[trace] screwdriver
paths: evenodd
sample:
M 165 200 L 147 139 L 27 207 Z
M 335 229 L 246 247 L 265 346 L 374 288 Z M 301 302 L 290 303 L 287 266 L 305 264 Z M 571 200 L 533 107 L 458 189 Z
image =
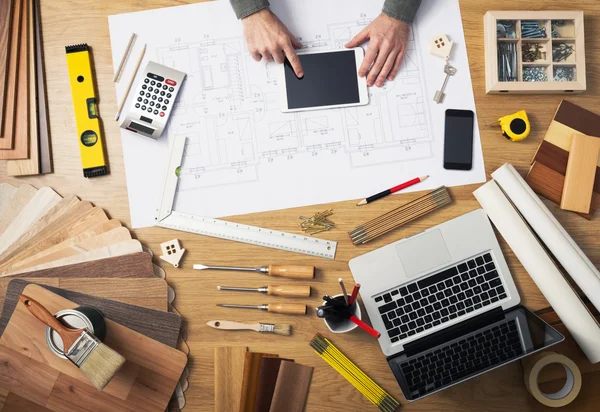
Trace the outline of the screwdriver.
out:
M 289 297 L 309 297 L 311 293 L 311 286 L 265 286 L 257 288 L 233 287 L 221 286 L 217 286 L 217 290 L 236 291 L 242 291 L 253 292 L 266 293 L 269 295 Z
M 254 306 L 255 305 L 246 305 L 224 304 L 217 304 L 217 306 L 231 308 L 237 308 L 254 309 L 265 310 L 271 313 L 302 315 L 306 314 L 307 310 L 307 306 L 302 304 L 266 304 Z
M 199 270 L 215 270 L 238 271 L 245 271 L 256 272 L 273 276 L 277 276 L 296 279 L 314 279 L 315 272 L 315 268 L 312 266 L 284 265 L 281 266 L 275 265 L 262 266 L 253 268 L 239 267 L 209 266 L 198 264 L 194 264 L 192 269 Z

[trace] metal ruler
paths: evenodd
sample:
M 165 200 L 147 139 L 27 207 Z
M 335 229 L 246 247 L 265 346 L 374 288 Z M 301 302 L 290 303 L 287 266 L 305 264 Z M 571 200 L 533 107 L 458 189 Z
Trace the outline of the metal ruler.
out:
M 299 234 L 294 234 L 216 219 L 203 217 L 177 212 L 172 210 L 176 192 L 179 170 L 185 146 L 186 138 L 176 138 L 170 148 L 166 174 L 159 206 L 156 217 L 157 226 L 182 231 L 229 240 L 260 246 L 331 259 L 335 258 L 337 242 L 309 237 Z

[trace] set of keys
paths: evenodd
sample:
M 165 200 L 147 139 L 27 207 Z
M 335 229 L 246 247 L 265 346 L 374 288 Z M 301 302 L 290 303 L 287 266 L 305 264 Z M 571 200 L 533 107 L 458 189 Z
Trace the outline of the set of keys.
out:
M 440 35 L 431 40 L 429 49 L 430 53 L 436 56 L 443 58 L 446 62 L 444 68 L 444 72 L 446 75 L 441 89 L 436 92 L 433 99 L 436 103 L 441 104 L 445 97 L 445 89 L 450 77 L 456 75 L 457 69 L 449 63 L 451 51 L 453 46 L 453 42 L 449 40 L 446 35 Z

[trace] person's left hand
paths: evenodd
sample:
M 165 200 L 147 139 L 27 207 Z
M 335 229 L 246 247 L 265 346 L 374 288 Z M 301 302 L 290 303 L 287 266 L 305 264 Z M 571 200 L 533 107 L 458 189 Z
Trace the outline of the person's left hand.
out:
M 359 76 L 363 77 L 367 75 L 367 85 L 372 87 L 375 83 L 379 88 L 383 86 L 386 79 L 393 80 L 399 71 L 402 60 L 406 51 L 407 44 L 410 36 L 410 25 L 404 22 L 388 16 L 382 13 L 370 24 L 353 38 L 346 46 L 348 48 L 356 47 L 367 40 L 370 40 L 363 62 L 358 72 Z

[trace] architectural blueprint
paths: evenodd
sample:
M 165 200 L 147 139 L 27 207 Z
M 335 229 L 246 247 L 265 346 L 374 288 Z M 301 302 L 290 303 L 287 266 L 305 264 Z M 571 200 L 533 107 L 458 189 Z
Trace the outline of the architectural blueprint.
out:
M 133 227 L 148 226 L 152 223 L 169 139 L 188 137 L 174 206 L 177 211 L 204 216 L 217 217 L 361 198 L 420 175 L 430 174 L 432 179 L 414 189 L 421 190 L 435 186 L 482 182 L 485 178 L 478 132 L 475 141 L 474 169 L 469 172 L 449 172 L 442 169 L 443 129 L 444 110 L 449 107 L 475 110 L 457 0 L 425 0 L 411 31 L 411 37 L 398 77 L 381 88 L 370 88 L 370 104 L 360 107 L 289 113 L 280 112 L 280 65 L 255 62 L 248 53 L 240 26 L 226 0 L 109 17 L 115 63 L 123 48 L 123 39 L 133 30 L 148 47 L 147 58 L 188 74 L 165 135 L 156 142 L 122 130 L 123 145 Z M 273 10 L 298 38 L 306 50 L 340 49 L 380 13 L 382 2 L 369 0 L 280 0 L 271 2 Z M 446 104 L 437 106 L 431 100 L 443 80 L 443 61 L 427 54 L 427 43 L 442 28 L 458 44 L 452 62 L 460 72 L 448 83 Z M 163 21 L 161 30 L 151 29 Z

